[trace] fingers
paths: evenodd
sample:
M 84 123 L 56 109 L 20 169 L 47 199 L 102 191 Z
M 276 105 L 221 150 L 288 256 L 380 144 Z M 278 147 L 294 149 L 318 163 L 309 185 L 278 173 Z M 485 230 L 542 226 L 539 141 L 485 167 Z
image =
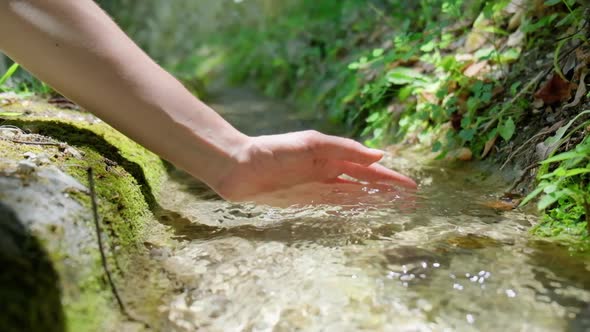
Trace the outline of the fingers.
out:
M 356 185 L 360 185 L 361 183 L 357 181 L 351 181 L 353 180 L 344 179 L 339 177 L 335 177 L 337 178 L 334 178 L 323 181 L 323 183 L 330 184 L 343 184 Z
M 313 131 L 307 131 L 302 133 L 306 136 L 305 139 L 315 157 L 347 161 L 358 164 L 365 165 L 369 165 L 380 160 L 383 156 L 383 152 L 375 149 L 371 149 L 351 139 L 344 138 L 326 135 Z
M 385 167 L 379 164 L 373 164 L 369 166 L 365 166 L 352 163 L 344 162 L 341 167 L 343 173 L 361 181 L 372 182 L 392 182 L 407 188 L 415 189 L 417 185 L 415 181 L 408 177 Z

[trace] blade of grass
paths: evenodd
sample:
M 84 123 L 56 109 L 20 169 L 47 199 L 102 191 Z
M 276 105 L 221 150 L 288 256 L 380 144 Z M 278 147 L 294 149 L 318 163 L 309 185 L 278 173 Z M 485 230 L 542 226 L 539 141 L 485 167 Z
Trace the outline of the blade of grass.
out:
M 14 73 L 18 70 L 19 66 L 19 64 L 17 63 L 13 63 L 9 68 L 0 79 L 0 86 L 4 85 L 7 80 L 14 75 Z

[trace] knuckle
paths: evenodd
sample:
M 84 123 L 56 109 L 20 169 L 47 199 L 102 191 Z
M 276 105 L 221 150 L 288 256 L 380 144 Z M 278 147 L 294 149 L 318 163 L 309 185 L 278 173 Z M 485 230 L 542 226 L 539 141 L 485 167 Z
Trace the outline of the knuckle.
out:
M 315 130 L 307 130 L 303 132 L 305 138 L 309 140 L 316 140 L 320 138 L 322 134 Z
M 301 142 L 301 146 L 306 153 L 312 154 L 317 150 L 321 143 L 321 134 L 318 132 L 313 130 L 310 130 L 302 132 Z
M 314 168 L 319 169 L 323 169 L 327 167 L 328 161 L 327 159 L 314 158 L 312 162 Z

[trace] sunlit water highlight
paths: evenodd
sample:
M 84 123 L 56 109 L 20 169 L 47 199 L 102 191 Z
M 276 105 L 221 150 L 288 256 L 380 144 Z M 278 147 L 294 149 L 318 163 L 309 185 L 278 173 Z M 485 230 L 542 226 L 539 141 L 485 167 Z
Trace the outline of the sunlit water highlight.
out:
M 181 244 L 176 250 L 154 250 L 153 255 L 172 278 L 180 282 L 177 294 L 161 308 L 168 330 L 175 331 L 543 331 L 590 331 L 590 258 L 570 252 L 566 247 L 531 237 L 528 231 L 536 216 L 517 211 L 497 211 L 483 204 L 496 198 L 507 186 L 501 180 L 477 170 L 421 167 L 414 171 L 423 185 L 414 193 L 363 186 L 345 187 L 318 185 L 299 188 L 297 205 L 285 208 L 223 202 L 201 185 L 179 173 L 174 173 L 164 189 L 163 207 L 175 213 L 163 216 L 164 222 L 172 226 Z M 287 197 L 275 197 L 281 206 Z M 397 161 L 410 164 L 412 158 Z M 241 108 L 247 108 L 248 103 L 240 103 Z

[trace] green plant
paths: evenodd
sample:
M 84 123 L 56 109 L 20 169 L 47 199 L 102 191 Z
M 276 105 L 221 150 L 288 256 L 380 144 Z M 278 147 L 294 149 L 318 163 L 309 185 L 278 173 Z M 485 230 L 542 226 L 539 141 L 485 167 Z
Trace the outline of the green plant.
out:
M 8 89 L 4 87 L 5 83 L 13 76 L 18 69 L 19 68 L 19 64 L 15 63 L 14 62 L 0 78 L 0 90 L 6 90 Z
M 541 169 L 538 174 L 539 182 L 536 189 L 529 194 L 522 202 L 521 207 L 540 195 L 537 207 L 540 211 L 545 211 L 545 222 L 555 226 L 550 228 L 553 233 L 558 233 L 565 229 L 574 229 L 576 234 L 583 234 L 583 228 L 582 224 L 586 224 L 586 235 L 590 235 L 590 136 L 588 136 L 572 150 L 552 156 L 541 162 Z M 581 128 L 589 125 L 590 121 L 586 121 L 566 135 L 567 131 L 577 119 L 586 114 L 590 114 L 590 110 L 581 113 L 564 127 L 560 128 L 556 134 L 545 141 L 553 151 L 557 150 L 569 135 Z

